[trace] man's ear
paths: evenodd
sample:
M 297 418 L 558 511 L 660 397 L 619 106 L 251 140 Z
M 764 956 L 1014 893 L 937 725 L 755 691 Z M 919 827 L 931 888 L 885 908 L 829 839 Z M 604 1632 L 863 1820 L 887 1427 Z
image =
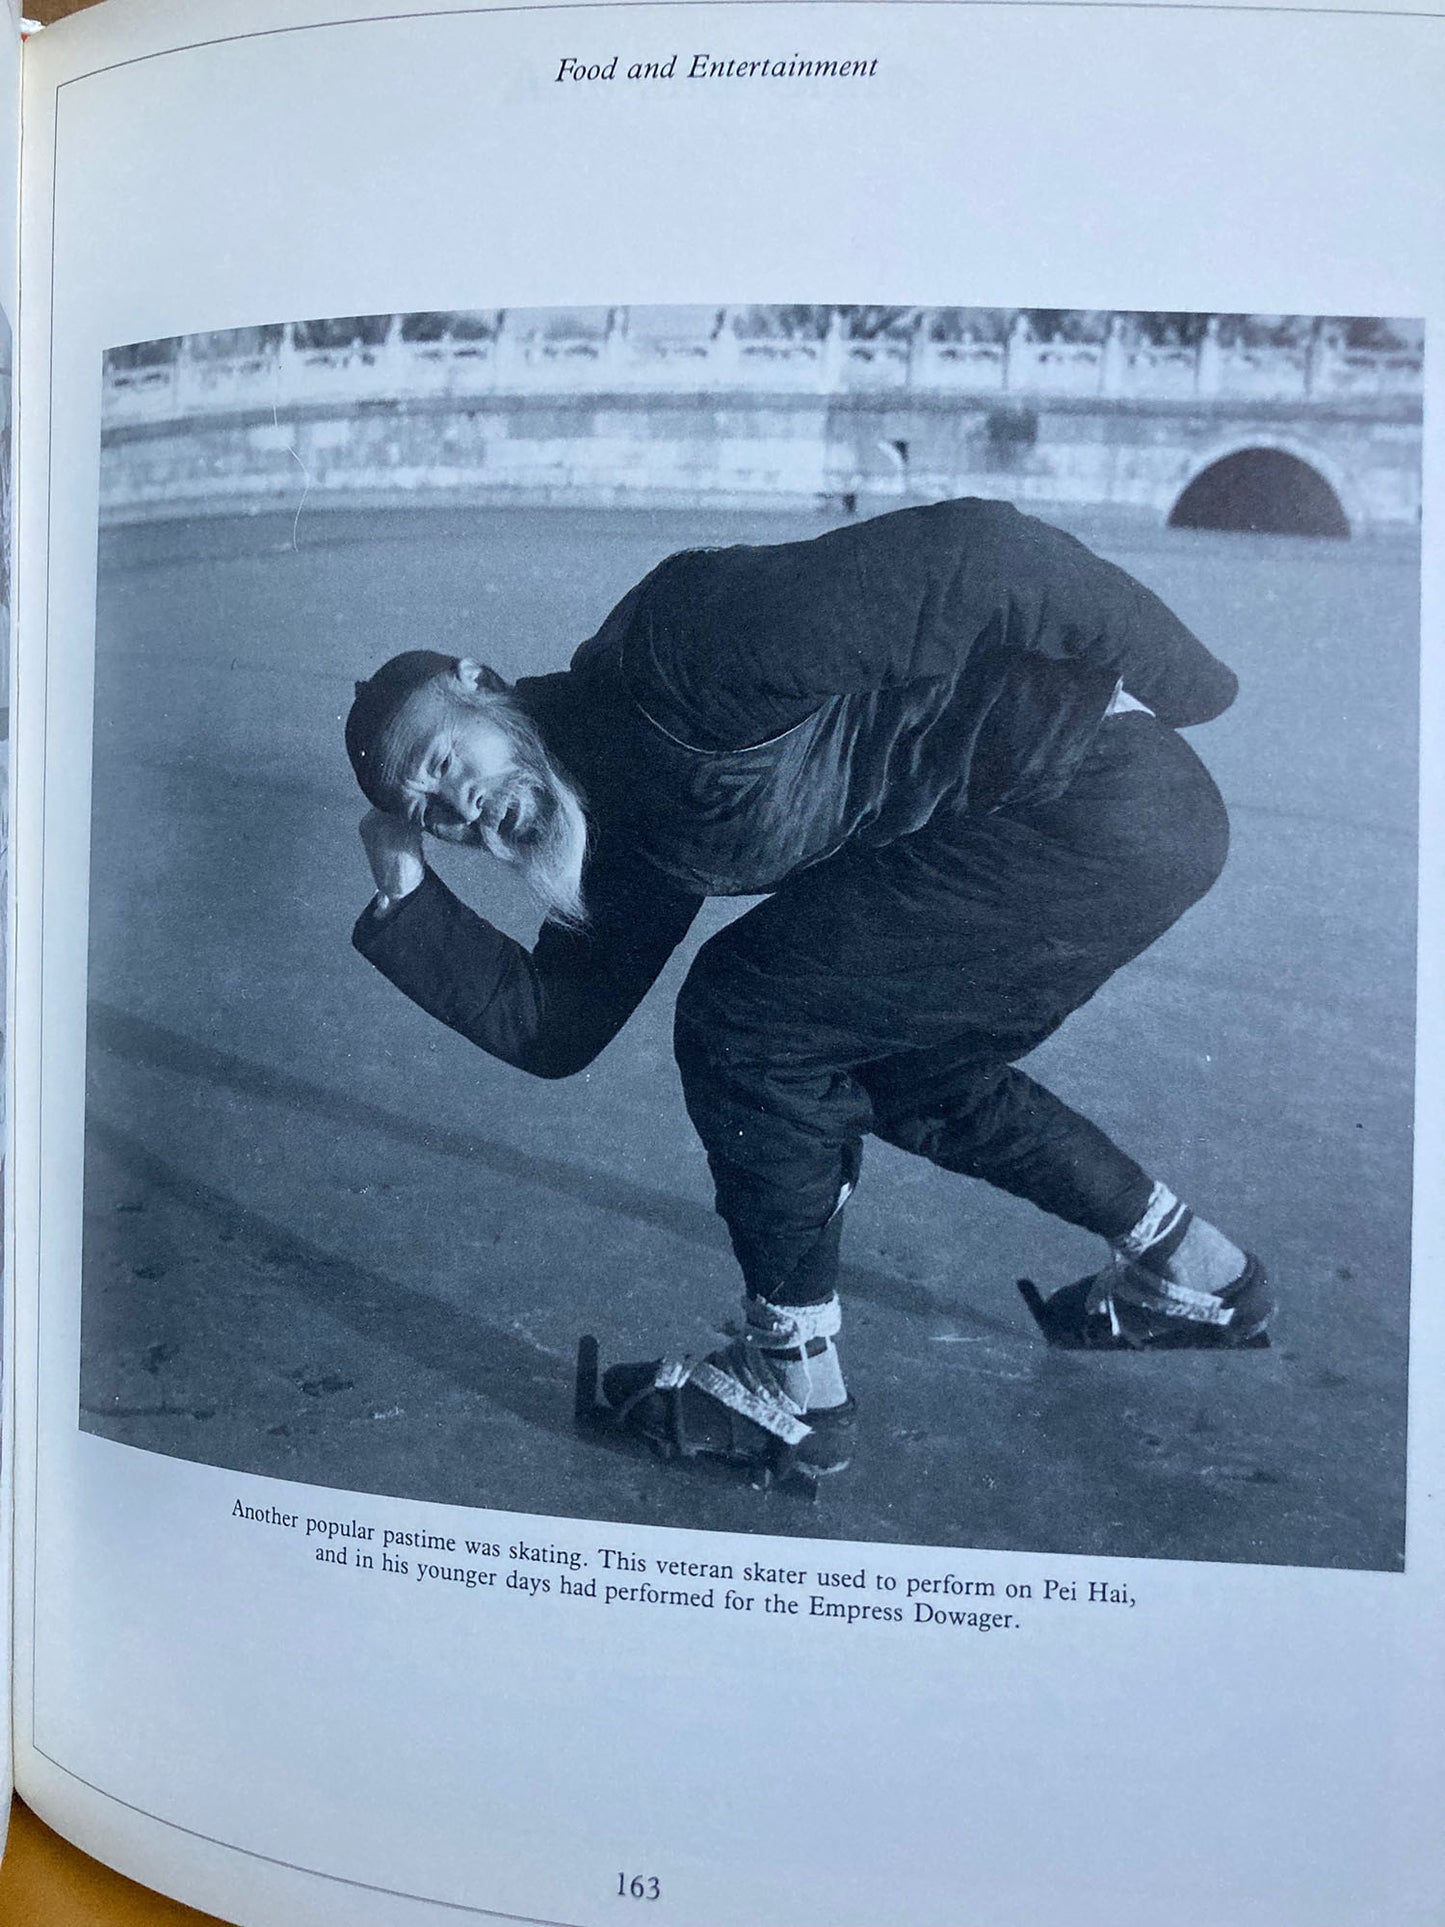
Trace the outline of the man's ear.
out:
M 457 661 L 455 672 L 458 681 L 470 694 L 496 694 L 505 693 L 509 686 L 503 678 L 489 666 L 466 658 Z

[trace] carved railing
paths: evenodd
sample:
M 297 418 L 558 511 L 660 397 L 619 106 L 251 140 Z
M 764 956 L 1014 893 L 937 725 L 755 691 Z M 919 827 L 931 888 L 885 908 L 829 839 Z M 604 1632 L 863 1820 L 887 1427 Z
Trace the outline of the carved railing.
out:
M 717 308 L 482 311 L 470 314 L 364 317 L 190 336 L 113 351 L 104 361 L 105 426 L 333 404 L 539 394 L 863 394 L 1066 397 L 1168 402 L 1194 399 L 1314 403 L 1421 394 L 1423 350 L 1408 324 L 1372 324 L 1363 346 L 1349 323 L 1315 318 L 1184 317 L 1185 326 L 1157 327 L 1158 316 L 1097 313 L 1042 326 L 1020 311 Z M 890 318 L 877 327 L 856 317 L 881 314 Z

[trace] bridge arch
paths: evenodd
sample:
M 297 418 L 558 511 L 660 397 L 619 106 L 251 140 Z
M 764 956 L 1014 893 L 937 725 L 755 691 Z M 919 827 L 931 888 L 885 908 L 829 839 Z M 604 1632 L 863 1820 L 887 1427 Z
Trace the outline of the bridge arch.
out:
M 1215 450 L 1197 464 L 1169 512 L 1167 525 L 1176 527 L 1347 539 L 1353 531 L 1346 490 L 1317 453 L 1266 437 L 1252 437 Z

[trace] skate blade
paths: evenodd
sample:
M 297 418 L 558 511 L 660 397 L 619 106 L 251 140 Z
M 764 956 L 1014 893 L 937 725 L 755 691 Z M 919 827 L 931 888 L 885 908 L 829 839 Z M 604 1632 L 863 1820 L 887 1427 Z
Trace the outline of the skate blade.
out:
M 734 1485 L 740 1481 L 752 1490 L 766 1493 L 774 1492 L 816 1503 L 821 1482 L 848 1468 L 848 1458 L 822 1467 L 793 1463 L 742 1462 L 724 1452 L 713 1452 L 704 1447 L 682 1450 L 675 1439 L 619 1421 L 619 1415 L 602 1395 L 598 1340 L 589 1333 L 579 1340 L 574 1387 L 574 1422 L 577 1429 L 626 1454 L 644 1449 L 656 1460 Z
M 777 1470 L 766 1468 L 763 1480 L 753 1482 L 765 1490 L 770 1489 L 813 1505 L 817 1504 L 828 1481 L 850 1469 L 851 1460 L 846 1459 L 823 1468 L 795 1465 Z
M 1017 1286 L 1026 1306 L 1046 1341 L 1052 1342 L 1044 1298 L 1033 1281 L 1025 1278 L 1017 1280 Z
M 743 1462 L 720 1451 L 680 1450 L 674 1441 L 646 1433 L 618 1431 L 616 1437 L 635 1445 L 643 1443 L 656 1461 L 681 1469 L 687 1475 L 716 1484 L 816 1504 L 823 1481 L 847 1468 L 849 1461 L 822 1469 L 793 1463 Z
M 1017 1289 L 1048 1347 L 1064 1349 L 1082 1349 L 1087 1347 L 1084 1325 L 1084 1299 L 1078 1285 L 1066 1287 L 1046 1299 L 1030 1278 L 1017 1280 Z
M 1211 1351 L 1232 1351 L 1270 1348 L 1271 1340 L 1268 1329 L 1261 1329 L 1244 1339 L 1225 1337 L 1211 1327 L 1187 1328 L 1142 1344 L 1093 1335 L 1087 1323 L 1081 1287 L 1091 1283 L 1088 1279 L 1063 1288 L 1046 1300 L 1030 1279 L 1019 1279 L 1017 1289 L 1049 1347 L 1073 1350 L 1111 1350 L 1136 1352 L 1200 1350 Z

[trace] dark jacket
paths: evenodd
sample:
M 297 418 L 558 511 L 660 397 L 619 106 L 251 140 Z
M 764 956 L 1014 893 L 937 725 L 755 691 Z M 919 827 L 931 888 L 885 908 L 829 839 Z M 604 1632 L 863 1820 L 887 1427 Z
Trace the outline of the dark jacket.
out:
M 590 925 L 582 935 L 546 926 L 530 954 L 462 905 L 434 875 L 385 920 L 364 913 L 355 930 L 356 947 L 417 1003 L 496 1056 L 544 1077 L 583 1068 L 628 1019 L 708 895 L 769 892 L 851 840 L 884 845 L 943 817 L 1017 808 L 1062 792 L 1120 686 L 1174 727 L 1209 721 L 1233 701 L 1236 679 L 1150 591 L 1070 537 L 999 502 L 968 500 L 899 511 L 800 543 L 684 552 L 663 562 L 618 605 L 564 673 L 520 681 L 516 691 L 552 754 L 585 795 L 592 839 L 583 885 Z

